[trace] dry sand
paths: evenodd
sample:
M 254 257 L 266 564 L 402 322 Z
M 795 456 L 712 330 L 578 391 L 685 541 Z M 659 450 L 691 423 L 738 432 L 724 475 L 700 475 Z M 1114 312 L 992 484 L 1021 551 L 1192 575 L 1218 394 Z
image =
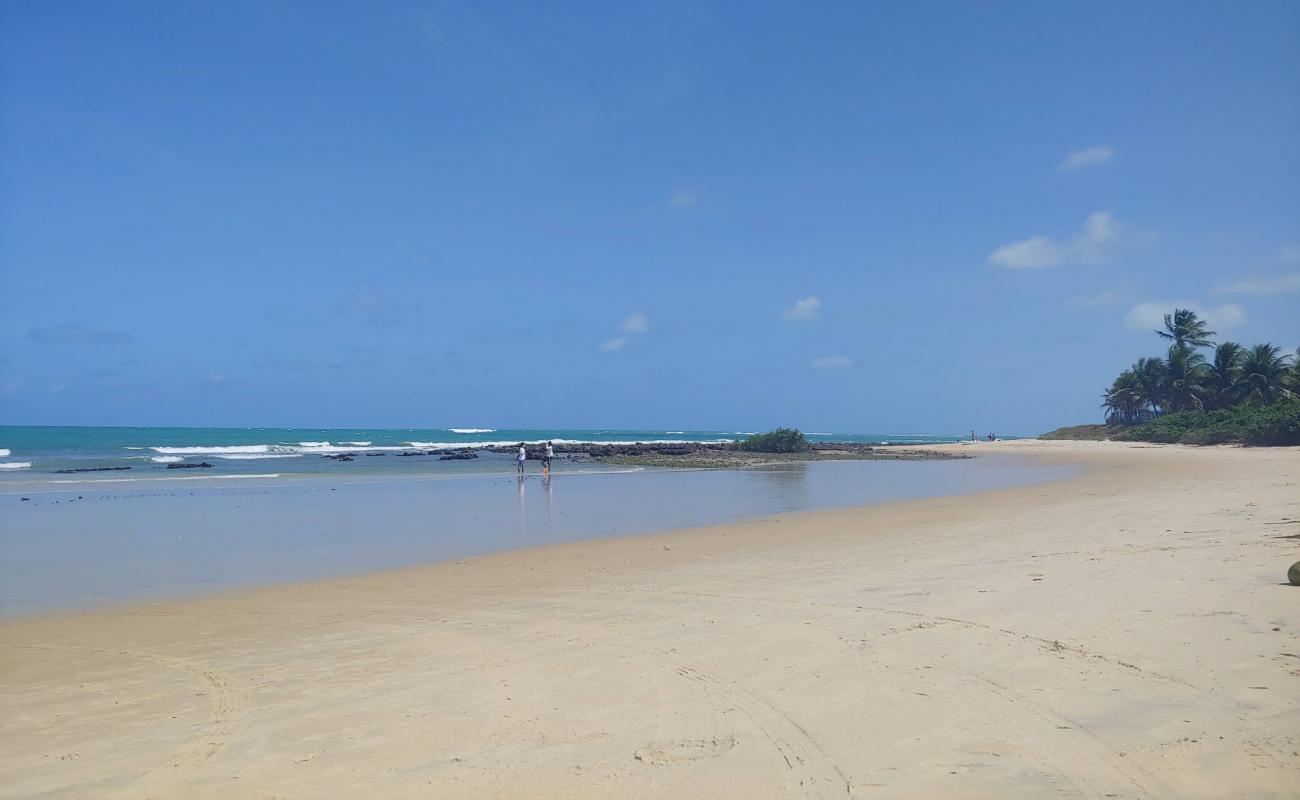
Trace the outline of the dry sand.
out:
M 1063 483 L 970 496 L 803 514 L 622 540 L 585 542 L 359 577 L 104 612 L 0 623 L 0 797 L 491 797 L 1252 798 L 1300 796 L 1300 588 L 1285 585 L 1287 565 L 1300 557 L 1300 451 L 1130 446 L 1110 443 L 1015 442 L 973 447 L 1087 465 L 1087 473 Z

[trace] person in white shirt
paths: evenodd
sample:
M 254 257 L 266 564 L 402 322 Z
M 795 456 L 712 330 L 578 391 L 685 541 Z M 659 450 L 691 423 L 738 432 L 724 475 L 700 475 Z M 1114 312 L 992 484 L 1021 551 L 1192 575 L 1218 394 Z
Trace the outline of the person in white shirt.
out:
M 524 443 L 520 443 L 517 458 L 517 472 L 522 475 L 524 473 L 525 463 L 527 459 L 527 451 Z
M 551 466 L 551 462 L 554 456 L 554 451 L 552 442 L 548 441 L 545 446 L 543 458 L 543 470 L 549 472 Z

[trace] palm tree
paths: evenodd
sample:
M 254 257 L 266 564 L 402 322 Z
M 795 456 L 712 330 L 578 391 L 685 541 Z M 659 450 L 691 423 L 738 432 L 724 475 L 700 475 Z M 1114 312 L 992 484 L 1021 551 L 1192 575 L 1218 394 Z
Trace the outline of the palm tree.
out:
M 1136 421 L 1137 413 L 1143 406 L 1142 393 L 1135 374 L 1132 370 L 1125 370 L 1114 381 L 1108 391 L 1103 394 L 1103 408 L 1107 410 L 1106 417 L 1107 423 L 1131 424 Z
M 1176 411 L 1203 407 L 1200 397 L 1203 392 L 1203 380 L 1207 371 L 1205 358 L 1188 343 L 1176 343 L 1169 348 L 1165 372 L 1165 395 L 1171 408 Z
M 1290 355 L 1283 355 L 1280 348 L 1267 343 L 1253 346 L 1244 355 L 1241 368 L 1241 381 L 1243 400 L 1265 404 L 1269 404 L 1290 393 L 1286 386 L 1291 359 Z
M 1154 331 L 1161 337 L 1172 341 L 1177 345 L 1187 344 L 1196 347 L 1210 346 L 1214 343 L 1209 339 L 1217 333 L 1209 330 L 1206 322 L 1199 319 L 1197 314 L 1189 309 L 1175 309 L 1173 314 L 1166 314 L 1164 318 L 1165 330 L 1158 330 Z
M 1145 405 L 1149 407 L 1152 412 L 1159 413 L 1165 404 L 1165 394 L 1164 389 L 1166 368 L 1163 360 L 1159 358 L 1140 358 L 1131 368 L 1138 386 L 1138 393 L 1140 401 Z
M 1240 393 L 1241 363 L 1244 357 L 1244 348 L 1236 342 L 1226 341 L 1217 345 L 1212 362 L 1209 367 L 1205 382 L 1212 395 L 1212 405 L 1217 408 L 1224 408 L 1234 403 Z

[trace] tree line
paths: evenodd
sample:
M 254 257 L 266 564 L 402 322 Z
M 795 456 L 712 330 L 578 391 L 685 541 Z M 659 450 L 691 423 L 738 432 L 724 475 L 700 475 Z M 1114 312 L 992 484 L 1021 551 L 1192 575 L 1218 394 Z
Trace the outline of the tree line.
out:
M 1215 411 L 1244 405 L 1267 406 L 1300 396 L 1300 347 L 1293 356 L 1268 343 L 1257 344 L 1248 348 L 1234 341 L 1214 342 L 1215 331 L 1191 309 L 1175 309 L 1173 313 L 1164 315 L 1164 329 L 1154 332 L 1169 344 L 1165 355 L 1141 358 L 1118 376 L 1102 395 L 1107 424 L 1130 425 L 1147 422 L 1165 413 L 1196 410 Z

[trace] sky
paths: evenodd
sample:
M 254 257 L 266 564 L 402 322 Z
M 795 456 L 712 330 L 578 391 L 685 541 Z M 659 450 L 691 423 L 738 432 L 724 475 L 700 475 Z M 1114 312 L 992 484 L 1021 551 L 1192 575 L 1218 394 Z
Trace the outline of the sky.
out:
M 830 432 L 1027 434 L 1100 419 L 1100 395 L 1120 369 L 1162 347 L 1152 330 L 1175 304 L 1197 308 L 1223 339 L 1300 346 L 1300 3 L 1202 3 L 322 2 L 122 3 L 0 1 L 0 424 L 403 427 L 755 429 L 785 425 Z

